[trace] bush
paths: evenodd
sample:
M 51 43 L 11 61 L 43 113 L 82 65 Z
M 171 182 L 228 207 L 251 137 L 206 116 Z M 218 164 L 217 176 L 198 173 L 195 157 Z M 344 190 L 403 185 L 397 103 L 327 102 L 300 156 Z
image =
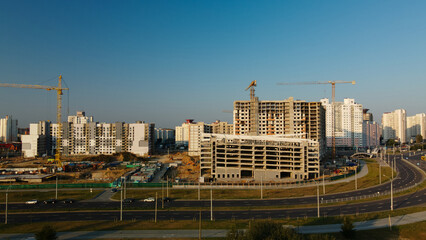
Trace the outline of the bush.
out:
M 56 240 L 57 238 L 56 234 L 56 230 L 51 226 L 50 225 L 46 225 L 40 230 L 42 231 L 37 232 L 35 235 L 36 240 Z
M 341 227 L 341 232 L 345 238 L 351 239 L 355 237 L 355 232 L 356 234 L 352 221 L 350 219 L 346 218 L 344 218 L 344 221 Z

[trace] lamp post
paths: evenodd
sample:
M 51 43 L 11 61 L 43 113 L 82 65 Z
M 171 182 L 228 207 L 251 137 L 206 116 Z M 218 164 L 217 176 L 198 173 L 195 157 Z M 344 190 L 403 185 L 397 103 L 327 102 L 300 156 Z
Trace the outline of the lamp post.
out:
M 210 209 L 211 217 L 211 221 L 213 221 L 213 203 L 212 198 L 213 200 L 212 188 L 212 184 L 211 182 L 210 190 L 210 194 L 211 200 L 210 198 L 211 202 L 210 200 L 211 205 L 210 203 L 211 207 L 211 211 Z
M 123 177 L 121 177 L 120 193 L 120 221 L 122 221 L 123 211 Z
M 7 189 L 5 199 L 5 224 L 9 223 L 8 222 L 8 192 L 10 188 L 10 184 L 9 187 Z
M 355 190 L 357 190 L 357 172 L 358 168 L 359 160 L 357 160 L 357 163 L 355 171 Z
M 319 219 L 320 217 L 320 208 L 319 193 L 319 183 L 317 181 L 313 180 L 317 186 L 317 215 Z
M 329 171 L 329 175 L 330 174 L 330 170 L 328 169 L 324 169 L 323 172 L 323 182 L 322 180 L 323 184 L 323 195 L 325 195 L 325 171 Z
M 56 188 L 55 195 L 55 199 L 58 199 L 58 175 L 56 175 Z
M 391 187 L 390 191 L 391 189 L 390 193 L 391 192 L 390 196 L 391 200 L 391 203 L 390 208 L 392 212 L 393 210 L 393 178 L 394 180 L 393 173 L 393 169 L 395 162 L 394 160 L 392 164 L 391 162 L 392 169 L 391 167 L 392 170 L 391 181 L 390 189 Z M 395 161 L 395 156 L 394 159 Z

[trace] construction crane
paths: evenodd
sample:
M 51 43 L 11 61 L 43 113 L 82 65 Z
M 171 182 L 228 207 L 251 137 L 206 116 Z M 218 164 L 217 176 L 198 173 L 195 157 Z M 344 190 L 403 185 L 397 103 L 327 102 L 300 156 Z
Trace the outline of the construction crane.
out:
M 62 167 L 61 156 L 62 134 L 62 121 L 61 123 L 62 99 L 63 91 L 66 90 L 70 90 L 67 88 L 62 88 L 62 75 L 60 75 L 58 79 L 58 86 L 50 86 L 36 85 L 16 84 L 0 83 L 0 87 L 26 88 L 39 89 L 43 89 L 49 91 L 53 90 L 56 91 L 57 95 L 57 115 L 58 133 L 56 141 L 56 146 L 55 161 L 58 167 Z
M 256 80 L 253 80 L 250 84 L 245 90 L 246 92 L 249 88 L 250 90 L 250 98 L 251 100 L 254 99 L 255 95 L 255 91 L 254 87 L 258 86 L 257 85 L 257 84 Z
M 331 129 L 332 127 L 332 159 L 334 160 L 336 155 L 336 151 L 335 146 L 336 148 L 335 137 L 335 111 L 334 107 L 335 105 L 335 85 L 337 84 L 350 83 L 355 86 L 356 82 L 354 81 L 343 81 L 337 80 L 335 81 L 331 81 L 321 82 L 317 81 L 311 82 L 301 82 L 281 83 L 277 83 L 277 85 L 302 85 L 321 84 L 331 84 L 332 86 L 332 120 L 333 118 Z
M 253 80 L 250 84 L 245 90 L 246 92 L 249 88 L 250 90 L 250 102 L 249 131 L 248 135 L 258 135 L 258 98 L 255 97 L 255 88 L 257 85 L 257 81 L 255 80 Z

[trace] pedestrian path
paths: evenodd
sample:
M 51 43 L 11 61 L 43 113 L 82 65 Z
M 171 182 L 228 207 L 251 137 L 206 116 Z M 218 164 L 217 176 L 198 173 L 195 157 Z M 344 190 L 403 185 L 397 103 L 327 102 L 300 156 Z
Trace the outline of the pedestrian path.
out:
M 198 238 L 200 233 L 199 230 L 114 230 L 112 231 L 86 231 L 64 232 L 60 232 L 57 234 L 59 240 L 69 240 L 74 239 L 78 240 L 89 239 L 141 239 L 146 238 L 150 239 L 157 238 L 167 239 L 178 238 Z M 388 218 L 364 221 L 354 223 L 355 229 L 359 231 L 362 230 L 368 230 L 382 228 L 388 228 L 392 226 L 396 226 L 426 221 L 426 211 Z M 325 233 L 340 232 L 341 228 L 341 224 L 330 224 L 326 225 L 302 226 L 299 227 L 289 226 L 296 229 L 301 233 L 307 234 L 316 233 Z M 202 230 L 201 234 L 202 238 L 221 238 L 226 237 L 226 235 L 229 230 L 225 229 L 210 229 L 208 230 Z M 15 234 L 0 234 L 0 239 L 20 240 L 23 239 L 29 240 L 34 239 L 34 234 L 27 234 L 17 233 Z

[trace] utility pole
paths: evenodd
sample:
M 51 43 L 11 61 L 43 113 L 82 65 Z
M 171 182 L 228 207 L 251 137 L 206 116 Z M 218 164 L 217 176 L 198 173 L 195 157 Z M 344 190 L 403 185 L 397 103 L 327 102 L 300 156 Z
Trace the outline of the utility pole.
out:
M 58 199 L 58 175 L 56 175 L 56 189 L 55 193 L 56 191 L 55 195 L 55 199 Z
M 212 182 L 211 184 L 210 190 L 210 194 L 211 200 L 210 198 L 211 202 L 210 200 L 211 205 L 210 203 L 211 207 L 211 211 L 210 209 L 211 217 L 211 221 L 213 221 L 213 201 L 212 186 Z
M 201 236 L 202 222 L 201 213 L 201 209 L 199 212 L 199 240 L 201 240 Z
M 263 175 L 261 178 L 261 184 L 260 188 L 261 192 L 261 199 L 263 199 Z
M 323 172 L 323 195 L 325 195 L 325 169 Z
M 158 195 L 156 191 L 155 204 L 155 223 L 157 223 L 157 201 L 158 203 L 157 199 L 157 195 Z
M 169 193 L 168 186 L 169 185 L 168 174 L 167 176 L 166 180 L 167 178 L 166 185 L 166 196 L 169 197 Z
M 9 187 L 6 192 L 6 196 L 4 197 L 6 197 L 5 206 L 5 224 L 9 223 L 8 222 L 8 218 L 7 220 L 8 214 L 8 195 Z
M 393 164 L 391 164 L 392 168 L 390 169 L 392 169 L 391 173 L 392 171 L 391 180 L 391 186 L 390 184 L 391 190 L 391 197 L 390 195 L 391 199 L 391 205 L 390 207 L 392 212 L 393 210 Z
M 317 215 L 319 219 L 320 217 L 320 208 L 319 193 L 319 182 L 318 184 L 315 180 L 315 184 L 317 185 Z
M 120 221 L 122 221 L 123 205 L 123 185 L 122 187 L 123 178 L 121 178 L 120 195 Z
M 379 184 L 381 184 L 381 160 L 379 163 Z
M 161 186 L 162 186 L 162 196 L 161 194 L 162 198 L 162 208 L 164 208 L 164 191 L 163 182 Z
M 355 190 L 357 190 L 357 176 L 358 162 L 357 163 L 355 171 Z
M 200 200 L 200 182 L 198 182 L 198 200 Z

